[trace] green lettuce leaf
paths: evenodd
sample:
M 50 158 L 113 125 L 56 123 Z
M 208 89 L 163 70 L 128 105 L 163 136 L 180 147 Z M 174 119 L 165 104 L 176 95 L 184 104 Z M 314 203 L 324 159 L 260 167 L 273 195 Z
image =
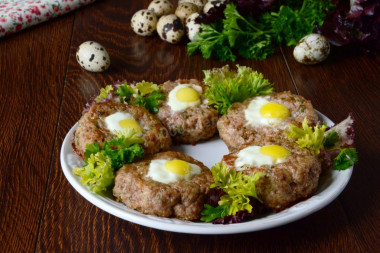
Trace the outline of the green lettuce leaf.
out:
M 262 74 L 255 71 L 248 67 L 237 65 L 237 71 L 231 71 L 228 65 L 221 68 L 215 68 L 211 70 L 203 70 L 205 77 L 203 80 L 207 87 L 204 96 L 209 100 L 209 105 L 217 110 L 219 114 L 226 114 L 227 110 L 236 102 L 241 102 L 250 97 L 269 94 L 273 92 L 273 84 L 264 78 Z
M 85 166 L 83 167 L 75 167 L 74 174 L 81 177 L 80 182 L 84 185 L 88 187 L 90 191 L 99 194 L 101 194 L 105 192 L 109 186 L 113 184 L 114 177 L 112 168 L 111 163 L 111 158 L 99 151 L 98 153 L 90 155 Z
M 111 95 L 114 89 L 112 85 L 108 85 L 105 87 L 100 89 L 100 94 L 95 98 L 96 102 L 100 102 L 103 99 L 107 99 L 110 93 Z
M 144 141 L 140 135 L 135 132 L 133 128 L 127 128 L 121 132 L 117 132 L 117 137 L 103 143 L 102 148 L 96 143 L 88 144 L 86 145 L 85 158 L 85 165 L 82 167 L 74 167 L 74 174 L 81 177 L 80 183 L 88 187 L 90 191 L 100 194 L 105 193 L 108 187 L 113 184 L 114 177 L 113 173 L 117 171 L 122 166 L 133 162 L 135 158 L 142 158 L 144 155 L 144 150 L 140 144 Z
M 214 181 L 210 188 L 216 187 L 222 189 L 226 194 L 222 196 L 219 202 L 218 201 L 219 206 L 225 205 L 228 206 L 228 215 L 235 215 L 238 211 L 243 210 L 252 211 L 252 207 L 250 203 L 250 197 L 253 197 L 261 202 L 257 195 L 255 185 L 257 181 L 262 177 L 262 173 L 257 173 L 250 175 L 245 175 L 232 169 L 228 169 L 226 165 L 222 163 L 218 163 L 212 167 L 211 171 L 213 175 Z
M 302 148 L 306 148 L 312 151 L 316 154 L 320 154 L 320 150 L 321 148 L 322 150 L 325 139 L 324 134 L 327 127 L 325 125 L 310 127 L 308 124 L 307 118 L 305 117 L 302 123 L 302 128 L 300 128 L 294 125 L 293 124 L 289 125 L 289 131 L 286 131 L 287 136 L 292 139 L 296 139 L 296 143 Z

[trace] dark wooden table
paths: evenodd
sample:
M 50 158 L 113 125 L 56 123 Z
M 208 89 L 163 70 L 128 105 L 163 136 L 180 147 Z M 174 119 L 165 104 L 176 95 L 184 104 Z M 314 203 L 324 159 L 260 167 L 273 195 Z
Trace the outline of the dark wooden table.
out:
M 198 252 L 380 252 L 380 208 L 379 203 L 380 148 L 380 58 L 373 59 L 347 50 L 334 49 L 328 60 L 319 65 L 307 66 L 295 62 L 291 48 L 279 48 L 273 57 L 263 61 L 241 60 L 229 64 L 247 65 L 258 71 L 275 84 L 276 91 L 290 90 L 312 100 L 313 106 L 336 122 L 343 120 L 351 111 L 355 118 L 356 140 L 360 161 L 355 167 L 351 180 L 340 196 L 325 208 L 298 221 L 276 228 L 251 233 L 228 235 L 197 235 L 168 232 L 137 225 L 109 214 L 94 206 L 78 194 L 65 178 L 61 168 L 59 156 L 61 145 L 66 134 L 79 118 L 85 103 L 103 87 L 117 80 L 150 80 L 158 83 L 179 78 L 203 78 L 202 70 L 227 64 L 214 60 L 205 60 L 199 56 L 187 57 L 185 44 L 171 45 L 162 41 L 157 37 L 145 38 L 135 35 L 130 27 L 130 20 L 134 12 L 147 6 L 148 1 L 100 0 L 93 4 L 46 23 L 41 24 L 0 40 L 0 209 L 0 252 L 7 252 Z M 103 73 L 92 73 L 84 70 L 76 63 L 75 54 L 78 45 L 89 40 L 100 42 L 108 51 L 112 61 L 110 69 Z

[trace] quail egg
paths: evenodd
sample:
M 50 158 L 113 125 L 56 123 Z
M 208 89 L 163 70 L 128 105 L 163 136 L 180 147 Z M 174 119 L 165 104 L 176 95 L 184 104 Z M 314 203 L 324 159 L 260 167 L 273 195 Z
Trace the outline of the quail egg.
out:
M 224 4 L 226 0 L 211 0 L 209 1 L 204 5 L 203 10 L 204 13 L 208 13 L 208 12 L 211 8 L 218 7 Z
M 149 4 L 148 9 L 149 10 L 153 11 L 156 15 L 158 17 L 170 14 L 174 12 L 174 8 L 171 2 L 167 0 L 154 0 Z
M 184 27 L 182 22 L 181 19 L 174 14 L 170 14 L 168 15 L 162 16 L 159 20 L 157 24 L 157 31 L 161 39 L 166 41 L 172 44 L 175 44 L 179 42 L 184 34 Z
M 179 4 L 175 12 L 175 15 L 179 17 L 184 23 L 186 19 L 187 19 L 187 17 L 194 13 L 196 13 L 198 10 L 198 8 L 195 4 L 191 3 L 186 2 L 188 3 L 183 3 Z
M 202 10 L 204 5 L 209 1 L 207 0 L 179 0 L 178 2 L 178 6 L 179 5 L 183 3 L 191 3 L 195 4 L 198 8 L 198 11 L 201 11 Z
M 195 41 L 194 37 L 195 35 L 196 34 L 201 31 L 201 24 L 195 22 L 195 19 L 199 17 L 199 13 L 193 13 L 187 18 L 186 23 L 186 31 L 187 37 L 188 37 L 190 41 Z
M 92 72 L 100 72 L 104 71 L 108 69 L 110 65 L 110 58 L 108 53 L 103 46 L 96 42 L 92 41 L 86 41 L 79 46 L 76 53 L 76 58 L 78 63 L 85 69 Z
M 305 64 L 315 64 L 321 62 L 327 58 L 330 52 L 330 44 L 328 40 L 322 35 L 313 33 L 308 35 L 301 39 L 295 47 L 293 53 L 294 58 L 299 62 Z
M 157 17 L 155 13 L 153 11 L 145 9 L 144 9 L 137 11 L 133 16 L 131 20 L 131 24 L 133 31 L 137 34 L 141 36 L 149 36 L 153 34 L 153 33 L 156 29 L 157 21 Z

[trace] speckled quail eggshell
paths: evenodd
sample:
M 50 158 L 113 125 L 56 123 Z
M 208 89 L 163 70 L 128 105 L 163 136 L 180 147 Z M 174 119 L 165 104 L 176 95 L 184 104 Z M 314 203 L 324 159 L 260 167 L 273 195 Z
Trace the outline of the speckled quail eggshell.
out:
M 294 58 L 299 62 L 305 64 L 315 64 L 321 62 L 327 58 L 330 52 L 330 44 L 326 38 L 322 35 L 318 34 L 310 34 L 301 39 L 298 43 L 294 49 L 293 54 Z
M 211 8 L 218 7 L 225 3 L 226 0 L 211 0 L 209 1 L 204 5 L 203 10 L 204 13 L 207 13 Z
M 158 22 L 157 25 L 157 31 L 161 39 L 166 41 L 172 44 L 175 44 L 179 42 L 184 34 L 184 27 L 182 22 L 180 18 L 173 14 L 169 14 L 171 15 L 166 15 L 161 17 Z
M 207 0 L 179 0 L 178 2 L 178 6 L 179 5 L 183 3 L 191 3 L 195 4 L 198 8 L 198 11 L 201 11 L 202 10 L 204 5 L 209 1 Z
M 138 11 L 132 16 L 131 22 L 131 26 L 134 32 L 139 35 L 142 36 L 151 36 L 154 32 L 156 29 L 157 22 L 157 18 L 156 13 L 155 15 L 153 11 L 147 9 L 143 9 Z
M 172 3 L 170 1 L 166 0 L 154 0 L 149 4 L 148 9 L 149 10 L 153 11 L 157 16 L 158 17 L 165 15 L 171 14 L 174 12 L 174 8 Z
M 175 12 L 175 15 L 179 17 L 183 22 L 192 14 L 197 12 L 198 11 L 198 7 L 195 4 L 191 3 L 181 3 L 183 4 L 179 4 Z
M 200 24 L 195 22 L 195 20 L 198 16 L 199 18 L 199 13 L 193 13 L 187 18 L 186 23 L 186 31 L 187 37 L 188 37 L 190 41 L 195 41 L 194 37 L 195 35 L 196 34 L 201 31 L 201 26 Z
M 76 58 L 79 64 L 85 69 L 92 72 L 100 72 L 104 71 L 108 69 L 110 65 L 110 58 L 108 53 L 103 46 L 96 42 L 92 41 L 88 41 L 83 43 L 78 47 L 76 54 Z

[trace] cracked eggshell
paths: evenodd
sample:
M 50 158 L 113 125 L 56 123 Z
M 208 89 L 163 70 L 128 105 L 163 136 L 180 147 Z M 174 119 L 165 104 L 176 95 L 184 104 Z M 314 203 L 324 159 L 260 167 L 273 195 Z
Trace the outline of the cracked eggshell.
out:
M 175 12 L 175 15 L 181 19 L 183 23 L 191 14 L 198 12 L 198 8 L 195 4 L 191 3 L 186 2 L 188 3 L 183 3 L 179 4 Z
M 308 35 L 301 39 L 295 47 L 293 53 L 294 58 L 299 62 L 305 64 L 315 64 L 321 62 L 327 58 L 330 52 L 330 44 L 328 40 L 322 35 L 313 33 Z
M 96 42 L 92 41 L 86 41 L 79 46 L 76 53 L 76 58 L 78 63 L 85 69 L 92 72 L 100 72 L 104 71 L 108 69 L 110 65 L 110 58 L 108 53 L 103 46 Z
M 156 15 L 158 17 L 170 14 L 174 12 L 174 8 L 172 3 L 170 1 L 166 0 L 154 0 L 149 4 L 148 9 L 149 10 L 153 11 Z
M 138 11 L 132 16 L 131 22 L 131 26 L 134 32 L 139 35 L 142 36 L 151 36 L 154 32 L 156 29 L 157 22 L 157 18 L 156 13 L 155 15 L 153 11 L 147 9 L 143 9 Z
M 180 18 L 178 17 L 174 14 L 170 14 L 168 15 L 162 16 L 159 20 L 157 24 L 157 31 L 161 39 L 173 44 L 179 43 L 184 34 L 184 26 Z
M 188 37 L 190 41 L 195 41 L 194 37 L 196 33 L 200 32 L 201 30 L 201 24 L 195 22 L 195 19 L 201 14 L 197 13 L 193 13 L 187 18 L 186 23 L 186 31 L 187 37 Z

